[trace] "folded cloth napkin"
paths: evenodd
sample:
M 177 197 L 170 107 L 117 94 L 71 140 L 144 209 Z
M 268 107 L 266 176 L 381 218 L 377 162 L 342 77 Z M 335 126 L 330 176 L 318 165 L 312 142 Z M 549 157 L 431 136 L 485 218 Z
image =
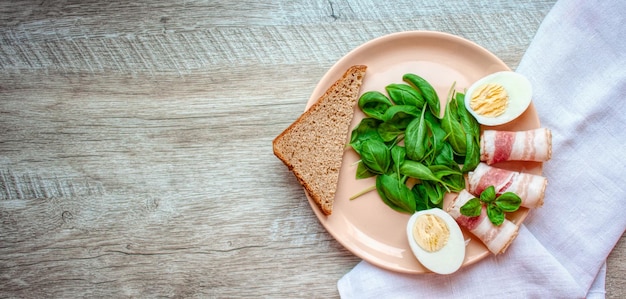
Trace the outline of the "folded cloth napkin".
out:
M 338 281 L 338 289 L 342 298 L 488 298 L 492 297 L 507 298 L 603 298 L 605 293 L 606 258 L 626 229 L 626 218 L 623 214 L 626 200 L 626 45 L 626 0 L 593 1 L 575 0 L 562 0 L 557 2 L 542 23 L 516 71 L 527 76 L 533 85 L 533 99 L 543 126 L 551 129 L 553 134 L 553 158 L 544 164 L 543 173 L 549 180 L 544 206 L 531 212 L 520 229 L 520 233 L 505 254 L 490 257 L 449 275 L 426 274 L 410 275 L 396 273 L 381 269 L 363 261 Z

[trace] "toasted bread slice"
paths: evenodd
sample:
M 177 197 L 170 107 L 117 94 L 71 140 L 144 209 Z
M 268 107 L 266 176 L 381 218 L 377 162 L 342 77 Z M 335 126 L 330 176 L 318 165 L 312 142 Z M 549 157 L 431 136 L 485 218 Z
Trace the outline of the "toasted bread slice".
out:
M 349 68 L 345 73 L 342 78 L 337 81 L 307 110 L 284 131 L 272 141 L 274 153 L 294 174 L 309 195 L 325 215 L 331 215 L 344 151 L 351 122 L 354 115 L 354 107 L 358 101 L 358 97 L 363 78 L 365 74 L 366 66 L 362 65 L 356 65 Z

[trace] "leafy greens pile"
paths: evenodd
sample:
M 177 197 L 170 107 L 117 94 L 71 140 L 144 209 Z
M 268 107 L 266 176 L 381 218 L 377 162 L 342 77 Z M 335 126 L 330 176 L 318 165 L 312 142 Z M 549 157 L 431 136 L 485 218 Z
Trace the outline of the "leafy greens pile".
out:
M 443 116 L 440 117 L 440 101 L 432 85 L 418 75 L 407 73 L 402 78 L 404 83 L 392 83 L 385 87 L 387 95 L 377 91 L 368 91 L 359 98 L 358 105 L 366 116 L 351 133 L 350 145 L 361 158 L 357 167 L 356 178 L 361 179 L 376 176 L 375 188 L 385 204 L 397 211 L 411 214 L 417 211 L 442 206 L 445 192 L 457 192 L 465 188 L 465 180 L 463 174 L 474 169 L 480 163 L 480 126 L 473 116 L 466 110 L 464 103 L 464 94 L 455 92 L 453 84 L 448 95 Z

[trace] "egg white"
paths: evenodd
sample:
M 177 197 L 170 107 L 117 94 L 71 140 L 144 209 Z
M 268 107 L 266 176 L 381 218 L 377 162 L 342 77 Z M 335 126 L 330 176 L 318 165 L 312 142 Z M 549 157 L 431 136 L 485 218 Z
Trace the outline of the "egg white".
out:
M 476 119 L 481 124 L 489 126 L 495 126 L 510 122 L 518 117 L 527 109 L 530 104 L 532 96 L 532 87 L 530 81 L 522 75 L 511 71 L 503 71 L 491 74 L 484 77 L 475 82 L 466 90 L 465 97 L 465 107 Z M 503 86 L 509 97 L 508 106 L 505 111 L 501 115 L 494 117 L 483 116 L 474 111 L 470 106 L 471 96 L 477 88 L 490 83 L 495 83 Z
M 411 216 L 407 224 L 406 230 L 411 250 L 421 264 L 430 271 L 440 274 L 449 274 L 458 270 L 461 266 L 465 258 L 465 242 L 460 228 L 451 215 L 438 208 L 428 210 L 418 211 Z M 444 220 L 450 232 L 450 235 L 447 244 L 439 250 L 434 252 L 429 252 L 421 248 L 413 238 L 413 227 L 417 218 L 425 214 L 431 214 L 439 217 Z

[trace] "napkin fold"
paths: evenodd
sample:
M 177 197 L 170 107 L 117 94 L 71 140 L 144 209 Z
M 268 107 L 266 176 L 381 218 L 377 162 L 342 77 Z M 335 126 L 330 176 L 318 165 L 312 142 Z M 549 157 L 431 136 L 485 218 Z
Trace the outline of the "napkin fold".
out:
M 520 233 L 505 254 L 490 257 L 450 275 L 425 274 L 419 275 L 407 275 L 384 270 L 363 261 L 338 281 L 338 289 L 342 298 L 463 298 L 467 297 L 572 298 L 604 298 L 605 290 L 606 258 L 626 229 L 626 218 L 622 215 L 626 202 L 626 58 L 626 1 L 616 0 L 603 1 L 559 0 L 543 21 L 516 71 L 527 76 L 533 85 L 533 99 L 543 127 L 551 128 L 553 135 L 553 158 L 544 164 L 543 173 L 549 180 L 544 206 L 531 212 L 520 229 Z

